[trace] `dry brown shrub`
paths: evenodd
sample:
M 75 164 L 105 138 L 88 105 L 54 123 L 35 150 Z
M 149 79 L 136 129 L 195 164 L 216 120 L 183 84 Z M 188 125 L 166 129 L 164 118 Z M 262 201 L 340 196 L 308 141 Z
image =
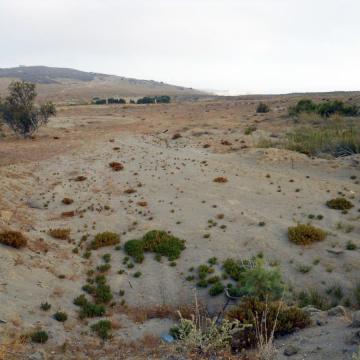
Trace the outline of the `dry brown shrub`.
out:
M 212 181 L 219 183 L 224 183 L 228 182 L 228 179 L 225 177 L 217 177 Z
M 15 231 L 4 231 L 0 233 L 0 243 L 15 248 L 21 248 L 27 245 L 27 239 L 21 232 Z
M 68 205 L 72 204 L 74 201 L 73 199 L 65 197 L 62 201 L 63 204 Z
M 85 176 L 79 175 L 81 176 L 77 176 L 75 179 L 75 181 L 82 182 L 80 181 L 85 181 L 87 178 Z
M 114 171 L 119 171 L 124 169 L 124 165 L 122 163 L 118 162 L 110 162 L 109 165 Z
M 75 215 L 75 211 L 68 211 L 66 212 L 62 212 L 61 216 L 64 217 L 74 217 Z
M 137 192 L 137 190 L 132 188 L 129 188 L 123 191 L 125 192 L 123 193 L 130 194 Z
M 47 234 L 56 239 L 67 240 L 69 239 L 70 234 L 71 230 L 68 228 L 57 228 L 53 229 L 50 229 Z
M 142 207 L 147 207 L 148 205 L 149 204 L 145 201 L 140 201 L 136 203 L 138 204 L 137 205 L 141 206 Z

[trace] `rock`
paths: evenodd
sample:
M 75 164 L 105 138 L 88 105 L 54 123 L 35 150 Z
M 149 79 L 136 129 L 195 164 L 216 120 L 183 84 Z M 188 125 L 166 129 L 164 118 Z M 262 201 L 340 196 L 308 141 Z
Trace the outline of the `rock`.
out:
M 327 312 L 329 316 L 345 316 L 346 314 L 346 310 L 343 306 L 339 305 L 331 309 Z
M 28 356 L 28 359 L 31 360 L 46 360 L 46 356 L 43 352 L 37 351 L 39 352 L 36 352 Z
M 288 345 L 284 350 L 284 355 L 287 356 L 291 356 L 297 354 L 299 350 L 296 346 L 292 345 Z
M 356 311 L 356 313 L 355 311 L 352 317 L 352 322 L 351 326 L 354 327 L 360 327 L 360 311 Z
M 340 248 L 331 248 L 326 250 L 328 251 L 328 252 L 335 255 L 339 255 L 344 253 L 344 250 Z
M 32 199 L 28 199 L 27 201 L 27 205 L 31 208 L 38 209 L 43 209 L 43 205 L 39 202 L 37 201 Z
M 309 305 L 307 306 L 302 308 L 303 311 L 309 315 L 310 315 L 321 312 L 322 311 L 316 308 L 311 305 Z
M 347 343 L 351 345 L 360 345 L 360 331 L 357 331 L 348 338 Z

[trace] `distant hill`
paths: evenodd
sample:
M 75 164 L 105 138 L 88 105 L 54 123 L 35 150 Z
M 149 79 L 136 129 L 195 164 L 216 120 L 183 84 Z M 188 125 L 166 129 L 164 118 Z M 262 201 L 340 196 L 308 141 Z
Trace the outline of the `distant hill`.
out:
M 141 80 L 112 75 L 81 71 L 73 69 L 41 66 L 21 66 L 12 68 L 0 68 L 0 95 L 5 95 L 9 83 L 14 80 L 22 80 L 36 83 L 39 99 L 44 100 L 51 100 L 57 102 L 65 102 L 69 103 L 88 102 L 94 97 L 139 97 L 149 95 L 189 96 L 200 95 L 205 95 L 205 93 L 191 88 L 177 86 L 151 80 Z

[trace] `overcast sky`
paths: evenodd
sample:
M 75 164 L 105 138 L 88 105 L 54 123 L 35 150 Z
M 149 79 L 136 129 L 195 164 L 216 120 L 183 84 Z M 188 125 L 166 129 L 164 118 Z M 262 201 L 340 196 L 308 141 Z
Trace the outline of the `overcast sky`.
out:
M 244 93 L 280 93 L 306 91 L 360 90 L 360 0 L 0 0 L 0 67 L 11 67 L 19 65 L 42 65 L 77 68 L 81 70 L 107 73 L 145 79 L 152 79 L 201 89 L 226 90 L 233 94 Z

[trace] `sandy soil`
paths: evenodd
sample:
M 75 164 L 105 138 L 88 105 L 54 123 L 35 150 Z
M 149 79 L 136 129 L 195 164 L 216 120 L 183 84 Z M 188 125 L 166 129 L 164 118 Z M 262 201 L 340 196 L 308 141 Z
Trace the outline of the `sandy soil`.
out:
M 270 265 L 278 265 L 294 292 L 314 288 L 324 292 L 331 286 L 341 285 L 345 297 L 350 297 L 360 274 L 359 251 L 344 251 L 346 241 L 351 240 L 360 245 L 359 206 L 359 185 L 351 176 L 359 176 L 359 171 L 351 161 L 315 159 L 286 150 L 257 148 L 253 146 L 262 137 L 276 136 L 292 124 L 284 117 L 286 106 L 285 100 L 274 100 L 270 114 L 259 115 L 254 112 L 254 101 L 215 101 L 149 106 L 93 106 L 63 107 L 56 118 L 33 139 L 21 140 L 9 134 L 0 142 L 0 177 L 2 192 L 0 199 L 0 229 L 19 229 L 30 238 L 29 248 L 20 251 L 2 246 L 0 250 L 0 318 L 7 324 L 0 324 L 1 334 L 28 331 L 39 325 L 49 330 L 50 340 L 44 347 L 51 358 L 82 358 L 80 354 L 63 353 L 58 348 L 65 343 L 96 341 L 77 318 L 77 307 L 71 303 L 80 294 L 87 277 L 86 272 L 102 262 L 101 255 L 111 253 L 112 268 L 108 274 L 109 282 L 115 293 L 114 300 L 120 302 L 119 289 L 125 290 L 124 298 L 128 304 L 141 307 L 162 304 L 178 305 L 193 302 L 195 285 L 185 280 L 189 268 L 200 264 L 215 256 L 221 261 L 229 257 L 247 258 L 261 252 Z M 164 229 L 186 240 L 186 248 L 174 268 L 164 258 L 160 264 L 149 254 L 144 263 L 127 270 L 122 263 L 125 253 L 109 248 L 96 250 L 88 261 L 72 251 L 84 234 L 89 234 L 90 241 L 97 232 L 112 231 L 121 234 L 121 243 L 140 236 L 150 229 Z M 298 344 L 302 349 L 293 359 L 349 359 L 356 346 L 348 343 L 346 336 L 350 336 L 349 320 L 342 317 L 331 317 L 323 324 L 281 340 L 278 345 Z M 158 336 L 169 329 L 173 321 L 154 319 L 139 325 L 115 307 L 108 316 L 120 324 L 113 341 L 131 341 L 142 338 L 147 333 Z M 287 228 L 297 223 L 310 221 L 330 233 L 326 241 L 307 248 L 301 248 L 290 243 L 287 237 Z M 337 196 L 339 192 L 346 194 L 357 205 L 345 215 L 326 207 L 324 202 Z M 197 290 L 199 298 L 206 303 L 210 313 L 216 313 L 225 300 L 223 296 L 209 298 L 206 290 Z M 44 300 L 52 304 L 51 312 L 62 309 L 70 315 L 64 326 L 38 307 Z M 71 242 L 51 238 L 46 232 L 52 228 L 71 228 Z M 124 163 L 124 170 L 115 173 L 108 165 L 112 160 Z M 244 135 L 244 128 L 256 124 L 257 130 L 251 135 Z M 100 354 L 89 350 L 83 358 L 100 358 Z M 311 266 L 311 271 L 305 274 L 298 271 L 301 265 Z M 224 176 L 229 182 L 216 184 L 213 178 Z M 61 213 L 75 210 L 75 217 L 63 218 Z M 309 220 L 309 214 L 323 215 L 323 220 Z M 75 199 L 72 205 L 61 204 L 64 197 Z M 73 180 L 82 174 L 87 179 L 79 183 Z M 123 192 L 130 187 L 137 190 L 129 195 Z M 217 226 L 209 228 L 209 220 L 217 221 Z M 147 201 L 147 207 L 138 206 L 138 201 Z M 140 269 L 142 277 L 134 278 L 133 274 Z M 172 140 L 174 133 L 180 133 L 182 137 Z M 352 226 L 350 232 L 345 231 L 346 225 Z M 217 220 L 218 214 L 224 214 L 223 219 Z M 124 274 L 117 274 L 120 269 L 126 269 Z

